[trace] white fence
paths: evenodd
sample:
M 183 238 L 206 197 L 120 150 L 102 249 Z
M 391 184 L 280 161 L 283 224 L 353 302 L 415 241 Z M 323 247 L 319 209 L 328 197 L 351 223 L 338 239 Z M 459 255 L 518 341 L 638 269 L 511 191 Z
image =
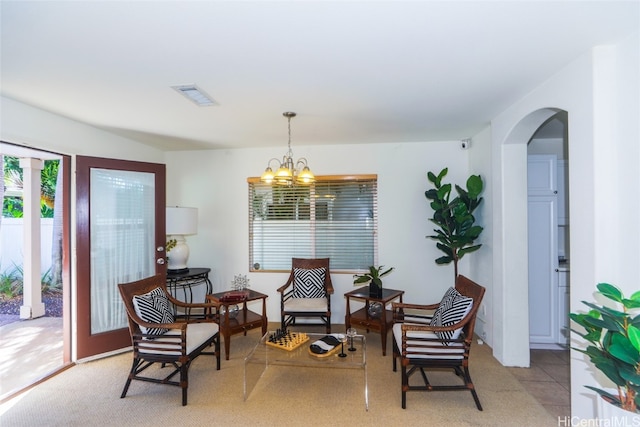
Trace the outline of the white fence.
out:
M 23 218 L 2 218 L 0 225 L 0 274 L 9 272 L 15 268 L 15 266 L 22 267 L 24 251 L 23 250 Z M 49 218 L 41 218 L 41 272 L 44 273 L 48 271 L 52 264 L 52 247 L 53 225 L 53 219 Z

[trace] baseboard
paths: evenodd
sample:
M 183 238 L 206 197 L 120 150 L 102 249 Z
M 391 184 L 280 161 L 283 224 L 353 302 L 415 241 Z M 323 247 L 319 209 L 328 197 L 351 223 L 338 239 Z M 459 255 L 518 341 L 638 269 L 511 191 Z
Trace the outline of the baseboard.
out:
M 566 350 L 570 347 L 568 345 L 564 345 L 551 343 L 530 343 L 530 349 L 552 350 Z

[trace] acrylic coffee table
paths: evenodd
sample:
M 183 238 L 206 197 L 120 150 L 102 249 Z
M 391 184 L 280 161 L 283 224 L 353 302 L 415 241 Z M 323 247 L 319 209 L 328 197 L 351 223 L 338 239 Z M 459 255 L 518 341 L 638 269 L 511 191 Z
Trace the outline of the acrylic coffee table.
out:
M 309 354 L 309 345 L 322 338 L 328 334 L 308 333 L 309 341 L 292 351 L 276 348 L 266 344 L 269 336 L 275 332 L 271 331 L 265 334 L 257 344 L 244 359 L 244 400 L 246 401 L 264 373 L 271 366 L 285 366 L 293 368 L 302 368 L 309 367 L 313 368 L 346 369 L 362 370 L 364 378 L 364 390 L 365 408 L 368 412 L 368 390 L 366 356 L 366 338 L 362 335 L 357 335 L 352 339 L 356 351 L 348 351 L 349 343 L 344 343 L 344 351 L 345 357 L 340 357 L 340 350 L 327 357 L 317 357 Z M 293 375 L 304 375 L 304 372 L 297 372 Z

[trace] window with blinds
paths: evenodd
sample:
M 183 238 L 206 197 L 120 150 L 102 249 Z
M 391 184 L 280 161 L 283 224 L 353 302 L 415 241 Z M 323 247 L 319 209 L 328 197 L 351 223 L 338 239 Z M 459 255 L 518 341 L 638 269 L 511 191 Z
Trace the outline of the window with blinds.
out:
M 366 269 L 377 262 L 377 175 L 361 175 L 357 176 L 335 176 L 317 177 L 313 185 L 281 186 L 261 183 L 259 178 L 249 178 L 249 243 L 251 271 L 290 271 L 292 258 L 331 258 L 331 271 L 354 271 Z

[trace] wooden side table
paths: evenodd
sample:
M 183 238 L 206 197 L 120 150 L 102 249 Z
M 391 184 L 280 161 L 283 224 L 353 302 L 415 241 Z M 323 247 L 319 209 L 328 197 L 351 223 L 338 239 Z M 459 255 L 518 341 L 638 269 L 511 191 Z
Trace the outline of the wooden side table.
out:
M 384 288 L 383 289 L 382 297 L 378 298 L 369 295 L 369 287 L 366 286 L 344 294 L 346 301 L 346 307 L 345 324 L 347 329 L 355 325 L 365 327 L 367 331 L 372 330 L 380 332 L 381 336 L 382 354 L 386 356 L 386 349 L 387 333 L 393 323 L 393 316 L 392 311 L 386 308 L 392 301 L 399 298 L 399 302 L 402 302 L 404 291 Z M 372 317 L 369 313 L 369 306 L 374 303 L 380 303 L 383 307 L 382 314 L 378 317 Z M 350 299 L 361 300 L 365 300 L 365 306 L 351 314 L 350 303 Z
M 221 315 L 219 320 L 220 334 L 224 337 L 225 359 L 229 361 L 230 349 L 230 341 L 231 335 L 243 332 L 245 336 L 247 331 L 258 327 L 262 327 L 262 335 L 266 334 L 268 322 L 266 312 L 266 298 L 269 296 L 253 290 L 247 290 L 248 294 L 246 299 L 238 301 L 222 301 L 225 294 L 231 291 L 225 291 L 206 295 L 206 302 L 214 302 L 224 307 L 224 316 Z M 259 314 L 247 308 L 247 303 L 251 301 L 262 299 L 262 313 Z M 229 307 L 236 305 L 240 307 L 235 318 L 229 317 Z

